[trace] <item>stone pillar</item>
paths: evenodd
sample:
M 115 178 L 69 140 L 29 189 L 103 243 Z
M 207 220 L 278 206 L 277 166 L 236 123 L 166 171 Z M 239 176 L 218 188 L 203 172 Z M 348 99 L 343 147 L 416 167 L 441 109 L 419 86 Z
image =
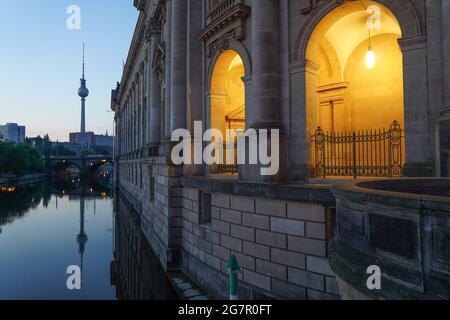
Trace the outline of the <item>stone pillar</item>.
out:
M 246 95 L 249 95 L 249 88 L 251 85 L 251 95 L 250 99 L 246 98 L 246 123 L 248 128 L 259 129 L 281 129 L 280 112 L 281 105 L 280 94 L 280 28 L 279 23 L 280 5 L 278 0 L 252 0 L 251 23 L 252 30 L 251 35 L 252 57 L 252 74 L 251 79 L 248 78 L 244 79 L 246 86 Z M 280 172 L 274 176 L 261 176 L 261 164 L 255 165 L 247 164 L 239 167 L 239 174 L 242 181 L 269 183 L 279 182 Z M 247 155 L 250 153 L 247 148 Z
M 152 18 L 147 30 L 147 41 L 149 41 L 148 56 L 148 72 L 147 79 L 148 93 L 147 97 L 148 119 L 147 123 L 148 129 L 148 142 L 150 147 L 154 147 L 158 146 L 161 140 L 161 89 L 159 76 L 157 71 L 153 65 L 155 48 L 157 45 L 160 38 L 160 29 L 159 22 Z
M 175 129 L 186 128 L 186 109 L 187 65 L 187 0 L 172 0 L 171 48 L 171 80 L 170 82 L 171 100 L 170 104 L 171 108 L 171 134 Z
M 249 122 L 253 128 L 280 128 L 280 61 L 279 4 L 279 0 L 257 0 L 252 2 L 252 11 L 251 15 L 252 31 L 253 72 L 252 79 L 253 84 L 252 91 L 252 105 L 248 109 Z
M 136 84 L 134 81 L 133 85 L 132 94 L 132 134 L 131 138 L 132 144 L 132 150 L 133 154 L 135 152 L 137 148 L 136 139 L 137 126 L 136 123 L 136 117 L 137 111 L 136 113 L 137 108 L 136 93 Z M 134 158 L 134 154 L 133 155 L 133 160 Z
M 128 98 L 128 94 L 127 96 L 124 108 L 125 117 L 125 121 L 124 132 L 125 138 L 124 153 L 127 154 L 128 154 L 129 150 L 129 136 L 128 131 L 130 127 L 129 126 L 129 117 Z
M 438 134 L 439 144 L 440 168 L 437 169 L 439 175 L 445 177 L 450 177 L 450 100 L 450 37 L 448 36 L 450 33 L 450 21 L 448 17 L 450 13 L 450 0 L 442 0 L 442 33 L 443 69 L 443 93 L 444 101 L 441 118 L 439 122 L 439 136 Z
M 313 151 L 310 142 L 310 137 L 313 135 L 317 125 L 316 123 L 317 97 L 315 90 L 307 92 L 309 88 L 315 88 L 317 81 L 319 66 L 307 60 L 290 65 L 290 90 L 292 107 L 290 115 L 290 135 L 288 140 L 289 152 L 289 163 L 288 170 L 290 180 L 306 182 L 313 175 L 312 168 L 313 158 L 312 160 Z
M 165 78 L 164 117 L 164 140 L 170 141 L 171 131 L 170 125 L 171 111 L 171 61 L 172 27 L 172 0 L 166 0 L 166 19 L 165 32 L 165 44 L 166 48 L 165 57 Z
M 187 30 L 188 42 L 187 46 L 189 54 L 187 58 L 187 77 L 188 81 L 187 86 L 188 90 L 187 97 L 187 120 L 186 118 L 187 127 L 196 141 L 202 141 L 203 137 L 201 136 L 194 137 L 194 121 L 203 121 L 203 103 L 204 97 L 203 74 L 203 56 L 204 52 L 203 48 L 203 44 L 199 39 L 199 35 L 203 27 L 203 9 L 204 1 L 192 0 L 188 0 L 188 26 Z M 203 165 L 194 165 L 190 166 L 185 166 L 185 175 L 201 175 L 203 172 Z
M 432 175 L 432 156 L 433 152 L 431 143 L 429 128 L 429 110 L 427 80 L 427 46 L 426 37 L 419 36 L 398 40 L 403 54 L 404 76 L 404 102 L 405 122 L 404 127 L 405 131 L 406 157 L 406 162 L 402 174 L 408 177 L 424 177 Z
M 444 92 L 444 102 L 443 111 L 446 115 L 450 115 L 450 36 L 449 38 L 450 30 L 450 19 L 448 19 L 450 12 L 450 0 L 442 0 L 442 29 L 443 53 L 443 64 Z
M 125 128 L 124 126 L 125 132 L 125 152 L 128 156 L 128 152 L 130 152 L 130 134 L 129 130 L 131 129 L 130 122 L 130 110 L 128 101 L 129 97 L 127 95 L 127 99 L 125 103 Z
M 113 184 L 114 186 L 118 186 L 118 180 L 119 182 L 121 176 L 120 169 L 120 164 L 119 164 L 121 153 L 120 148 L 122 141 L 122 139 L 120 133 L 121 120 L 119 111 L 117 112 L 120 107 L 116 104 L 115 108 L 114 127 L 114 133 L 113 137 L 114 141 L 113 150 L 113 164 L 114 168 L 113 177 Z

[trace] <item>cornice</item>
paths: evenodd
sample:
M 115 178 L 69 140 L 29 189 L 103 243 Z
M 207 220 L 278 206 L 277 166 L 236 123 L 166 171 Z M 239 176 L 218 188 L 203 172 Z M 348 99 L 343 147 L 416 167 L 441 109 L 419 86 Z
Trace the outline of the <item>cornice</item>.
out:
M 136 26 L 124 68 L 120 84 L 121 84 L 116 99 L 117 103 L 121 104 L 124 96 L 128 88 L 128 84 L 130 80 L 139 54 L 142 48 L 146 43 L 149 34 L 160 32 L 160 28 L 157 23 L 160 23 L 161 17 L 164 13 L 165 0 L 134 0 L 134 5 L 140 12 L 140 14 Z
M 251 8 L 243 4 L 242 0 L 229 0 L 223 2 L 210 12 L 207 18 L 207 25 L 201 33 L 199 38 L 204 41 L 208 41 L 210 39 L 216 34 L 231 24 L 236 21 L 240 21 L 243 26 L 245 18 L 251 13 Z
M 140 12 L 144 12 L 146 8 L 146 6 L 148 2 L 147 0 L 134 0 L 134 4 L 133 4 Z

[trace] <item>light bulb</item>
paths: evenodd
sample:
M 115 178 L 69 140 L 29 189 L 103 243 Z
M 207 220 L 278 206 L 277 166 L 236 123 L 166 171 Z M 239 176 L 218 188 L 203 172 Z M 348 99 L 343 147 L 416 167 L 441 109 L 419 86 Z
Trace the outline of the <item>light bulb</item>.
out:
M 366 54 L 366 65 L 368 69 L 373 69 L 375 65 L 375 54 L 371 47 L 370 46 Z

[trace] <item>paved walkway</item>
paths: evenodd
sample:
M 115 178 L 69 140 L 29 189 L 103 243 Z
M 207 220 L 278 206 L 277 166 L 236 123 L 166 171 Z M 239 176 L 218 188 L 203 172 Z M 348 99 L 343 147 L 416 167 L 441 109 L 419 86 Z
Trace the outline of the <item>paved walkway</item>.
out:
M 207 293 L 199 287 L 192 281 L 182 273 L 178 272 L 173 273 L 169 273 L 169 278 L 172 282 L 181 300 L 213 300 L 214 297 Z

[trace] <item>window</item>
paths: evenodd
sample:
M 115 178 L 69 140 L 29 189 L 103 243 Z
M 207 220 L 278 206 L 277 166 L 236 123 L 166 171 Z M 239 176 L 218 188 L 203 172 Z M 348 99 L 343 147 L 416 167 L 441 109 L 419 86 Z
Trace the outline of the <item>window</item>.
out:
M 211 222 L 212 214 L 211 216 L 212 211 L 212 207 L 211 194 L 200 191 L 199 194 L 199 223 L 202 224 L 210 224 Z
M 153 173 L 153 166 L 149 166 L 148 169 L 149 171 L 150 183 L 149 187 L 150 191 L 150 201 L 153 203 L 155 199 L 155 179 Z
M 142 190 L 143 186 L 143 173 L 142 164 L 140 164 L 140 187 Z
M 134 183 L 137 187 L 138 183 L 138 165 L 136 164 L 134 164 L 135 175 L 134 178 Z

